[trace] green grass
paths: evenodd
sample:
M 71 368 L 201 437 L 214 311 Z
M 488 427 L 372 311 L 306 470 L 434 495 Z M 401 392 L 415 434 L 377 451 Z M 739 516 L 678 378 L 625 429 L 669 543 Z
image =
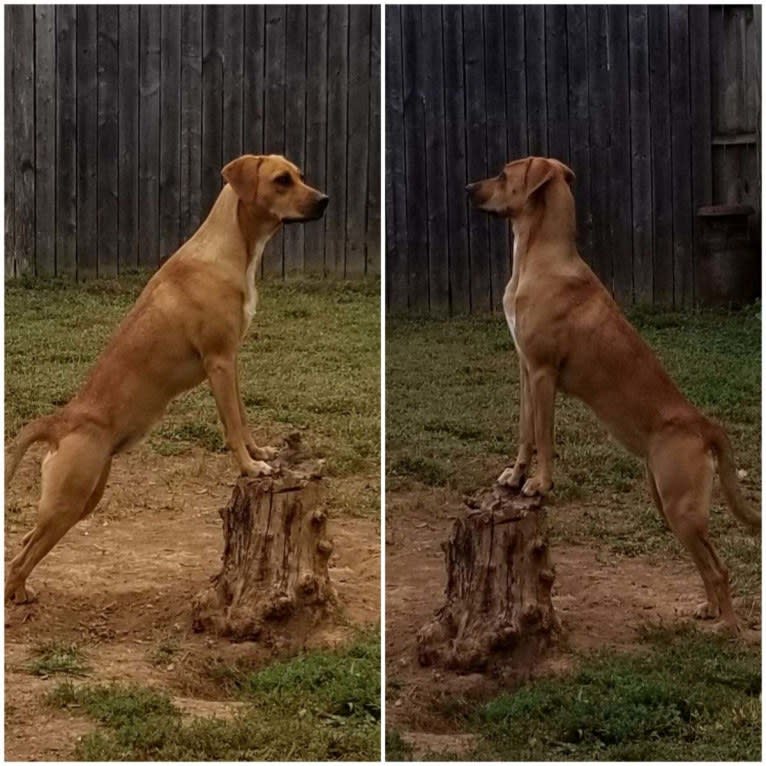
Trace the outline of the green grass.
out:
M 654 629 L 646 633 L 642 651 L 630 654 L 604 651 L 582 657 L 578 669 L 566 676 L 535 681 L 482 705 L 478 710 L 467 704 L 456 722 L 481 738 L 476 750 L 460 759 L 524 761 L 535 760 L 612 760 L 616 761 L 695 760 L 760 760 L 761 745 L 760 666 L 752 651 L 740 643 L 687 628 L 674 631 Z M 450 754 L 433 754 L 433 758 L 450 758 Z
M 373 484 L 356 495 L 351 510 L 372 514 L 379 506 L 378 488 L 380 427 L 379 391 L 380 365 L 378 282 L 337 283 L 306 281 L 290 283 L 267 283 L 259 286 L 260 302 L 255 319 L 240 353 L 240 381 L 250 423 L 257 436 L 275 441 L 295 429 L 304 432 L 304 440 L 317 456 L 326 458 L 326 472 L 332 477 L 366 476 Z M 69 401 L 113 330 L 132 304 L 146 280 L 146 275 L 79 285 L 53 280 L 32 280 L 6 283 L 6 434 L 13 435 L 23 423 Z M 215 453 L 224 450 L 222 432 L 210 390 L 205 384 L 177 399 L 149 438 L 149 446 L 161 455 L 179 454 L 197 445 Z
M 33 658 L 26 664 L 26 670 L 31 674 L 45 677 L 53 675 L 83 676 L 88 673 L 89 668 L 82 651 L 76 644 L 64 643 L 56 640 L 52 640 L 34 646 L 32 650 Z
M 391 493 L 415 485 L 451 487 L 456 493 L 474 492 L 489 485 L 516 452 L 519 395 L 517 359 L 503 318 L 406 319 L 387 319 L 387 471 Z M 761 334 L 760 305 L 738 312 L 705 311 L 672 314 L 637 308 L 629 316 L 691 401 L 724 424 L 732 440 L 739 467 L 747 471 L 744 487 L 753 504 L 760 504 L 760 340 Z M 646 489 L 642 463 L 613 442 L 583 403 L 560 395 L 557 400 L 553 506 L 583 506 L 577 514 L 552 512 L 553 534 L 571 541 L 599 540 L 624 555 L 680 553 L 680 547 L 664 527 Z M 716 505 L 713 524 L 713 536 L 731 567 L 739 593 L 760 591 L 760 542 L 743 532 L 742 528 Z
M 99 724 L 97 729 L 80 740 L 74 755 L 79 760 L 306 760 L 375 760 L 379 759 L 380 719 L 380 637 L 377 631 L 360 636 L 353 644 L 335 651 L 311 652 L 253 673 L 230 668 L 232 698 L 246 703 L 232 718 L 185 718 L 165 693 L 132 685 L 76 685 L 68 682 L 58 685 L 49 696 L 50 705 L 88 716 Z

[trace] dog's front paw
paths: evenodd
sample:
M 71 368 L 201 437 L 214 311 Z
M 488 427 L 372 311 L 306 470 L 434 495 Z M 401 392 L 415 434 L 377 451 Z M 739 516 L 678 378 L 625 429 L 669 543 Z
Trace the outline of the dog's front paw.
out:
M 274 473 L 274 469 L 269 465 L 267 463 L 260 460 L 254 460 L 241 467 L 242 474 L 254 478 L 264 476 L 268 476 Z
M 272 460 L 278 455 L 278 449 L 270 446 L 260 447 L 256 446 L 254 443 L 247 446 L 248 452 L 253 459 L 259 461 L 267 461 Z
M 521 488 L 525 478 L 525 470 L 521 467 L 513 466 L 505 469 L 500 475 L 497 480 L 497 484 L 504 486 L 517 491 Z
M 551 490 L 553 485 L 551 480 L 536 476 L 529 479 L 525 482 L 521 491 L 523 495 L 528 497 L 537 496 L 544 496 Z

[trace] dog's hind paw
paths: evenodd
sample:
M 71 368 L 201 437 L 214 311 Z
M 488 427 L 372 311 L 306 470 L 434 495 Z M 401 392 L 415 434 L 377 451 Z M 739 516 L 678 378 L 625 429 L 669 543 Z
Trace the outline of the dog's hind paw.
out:
M 704 620 L 714 620 L 718 619 L 720 615 L 720 611 L 717 605 L 714 605 L 706 601 L 697 606 L 697 607 L 694 611 L 694 615 L 695 619 Z

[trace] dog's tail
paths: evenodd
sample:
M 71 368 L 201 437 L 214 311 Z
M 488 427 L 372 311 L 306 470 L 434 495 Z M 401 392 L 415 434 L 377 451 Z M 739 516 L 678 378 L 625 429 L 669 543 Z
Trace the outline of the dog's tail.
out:
M 35 442 L 44 440 L 52 444 L 58 444 L 61 419 L 56 413 L 38 418 L 22 428 L 7 451 L 5 463 L 5 484 L 7 488 L 22 458 L 29 447 Z
M 719 477 L 725 498 L 729 509 L 736 518 L 755 532 L 760 532 L 761 524 L 761 516 L 759 512 L 750 506 L 743 496 L 739 485 L 732 447 L 726 432 L 717 424 L 710 422 L 708 439 L 711 447 L 717 459 Z

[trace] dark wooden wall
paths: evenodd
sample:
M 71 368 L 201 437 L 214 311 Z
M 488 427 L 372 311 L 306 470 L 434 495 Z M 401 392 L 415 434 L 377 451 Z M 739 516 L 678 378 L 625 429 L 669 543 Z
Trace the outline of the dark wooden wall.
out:
M 760 208 L 760 14 L 753 6 L 386 6 L 386 222 L 387 304 L 392 311 L 460 313 L 498 310 L 510 269 L 507 226 L 467 207 L 464 184 L 497 173 L 506 161 L 530 155 L 555 156 L 574 168 L 580 250 L 620 301 L 683 307 L 695 302 L 695 254 L 699 233 L 695 212 L 700 205 L 743 201 Z
M 324 221 L 289 228 L 266 249 L 264 275 L 278 277 L 302 272 L 350 279 L 380 272 L 380 10 L 378 6 L 94 6 L 27 5 L 5 8 L 5 275 L 66 275 L 82 279 L 156 266 L 196 229 L 221 189 L 221 166 L 241 153 L 283 153 L 303 168 L 308 182 L 326 191 L 331 199 Z

